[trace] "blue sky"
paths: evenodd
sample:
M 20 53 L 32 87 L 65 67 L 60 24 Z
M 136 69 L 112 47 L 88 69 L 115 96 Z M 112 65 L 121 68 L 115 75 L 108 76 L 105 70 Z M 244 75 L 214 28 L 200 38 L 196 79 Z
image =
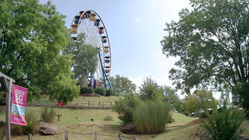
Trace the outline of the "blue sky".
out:
M 131 80 L 139 87 L 141 83 L 146 77 L 150 77 L 155 80 L 161 85 L 165 85 L 172 86 L 171 82 L 168 78 L 168 72 L 173 66 L 176 58 L 166 58 L 162 53 L 162 47 L 160 43 L 166 32 L 162 30 L 166 27 L 164 23 L 174 20 L 178 20 L 178 12 L 183 8 L 189 7 L 189 0 L 69 0 L 52 0 L 52 3 L 57 6 L 57 11 L 66 16 L 66 26 L 69 27 L 74 16 L 81 10 L 94 10 L 100 15 L 104 22 L 108 32 L 110 40 L 112 53 L 112 69 L 111 76 L 118 75 L 127 77 Z M 40 0 L 41 4 L 48 0 Z

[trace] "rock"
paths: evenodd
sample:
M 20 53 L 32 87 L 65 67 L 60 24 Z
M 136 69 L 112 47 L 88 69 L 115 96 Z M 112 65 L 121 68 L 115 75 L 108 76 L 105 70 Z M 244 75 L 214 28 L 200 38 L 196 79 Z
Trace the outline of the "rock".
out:
M 123 127 L 121 128 L 121 132 L 128 134 L 136 134 L 137 132 L 136 125 L 132 123 L 129 123 L 127 124 Z
M 47 122 L 40 122 L 40 126 L 39 129 L 40 127 L 39 133 L 42 135 L 53 135 L 57 133 L 58 131 L 58 127 L 54 125 L 46 123 Z

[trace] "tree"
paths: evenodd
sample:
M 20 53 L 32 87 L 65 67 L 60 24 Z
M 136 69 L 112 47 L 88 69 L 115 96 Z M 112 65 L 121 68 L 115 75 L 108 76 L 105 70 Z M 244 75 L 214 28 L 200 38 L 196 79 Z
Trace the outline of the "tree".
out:
M 169 87 L 168 86 L 164 86 L 163 89 L 164 94 L 165 98 L 164 96 L 164 101 L 170 104 L 171 105 L 171 109 L 178 111 L 178 112 L 182 112 L 182 103 L 179 97 L 176 92 L 176 90 Z
M 150 78 L 146 78 L 143 82 L 140 88 L 139 87 L 140 91 L 140 94 L 142 99 L 156 101 L 162 101 L 163 99 L 163 89 L 159 86 L 158 85 L 154 80 Z
M 90 72 L 91 73 L 95 72 L 97 65 L 98 60 L 97 56 L 98 50 L 92 46 L 84 43 L 85 37 L 83 33 L 79 33 L 77 37 L 77 41 L 73 41 L 72 39 L 70 46 L 65 52 L 67 54 L 72 54 L 73 56 L 74 63 L 73 66 L 73 70 L 75 78 L 76 79 L 79 81 L 80 85 L 80 87 L 88 86 L 87 81 L 87 75 L 88 77 Z
M 183 104 L 184 112 L 187 114 L 189 114 L 193 112 L 199 112 L 201 110 L 206 111 L 210 108 L 217 108 L 218 102 L 218 101 L 213 97 L 212 92 L 204 90 L 197 90 L 191 95 L 186 96 L 183 100 Z
M 189 94 L 191 88 L 207 87 L 209 84 L 221 90 L 226 89 L 230 90 L 238 84 L 249 80 L 249 69 L 247 66 L 249 63 L 249 0 L 190 0 L 192 10 L 184 9 L 179 13 L 180 18 L 178 22 L 173 21 L 166 24 L 167 28 L 165 29 L 168 34 L 161 42 L 163 47 L 163 53 L 167 56 L 176 56 L 180 58 L 175 64 L 178 68 L 174 68 L 170 70 L 170 77 L 176 85 L 177 89 L 183 89 Z
M 76 82 L 71 79 L 72 74 L 71 69 L 72 62 L 70 55 L 61 55 L 61 52 L 67 48 L 69 41 L 69 36 L 63 20 L 64 16 L 58 13 L 53 5 L 49 2 L 45 4 L 40 4 L 38 0 L 17 0 L 13 1 L 7 0 L 0 1 L 0 53 L 0 71 L 14 78 L 17 84 L 29 88 L 29 98 L 35 96 L 39 96 L 40 92 L 43 91 L 48 92 L 51 98 L 57 99 L 61 96 L 59 92 L 65 92 L 69 90 L 64 96 L 76 96 L 77 92 Z M 55 90 L 57 87 L 61 87 L 60 90 Z
M 110 77 L 110 79 L 114 93 L 116 94 L 120 94 L 123 95 L 127 93 L 134 93 L 136 89 L 136 86 L 132 81 L 125 77 L 118 75 L 114 76 L 116 77 Z

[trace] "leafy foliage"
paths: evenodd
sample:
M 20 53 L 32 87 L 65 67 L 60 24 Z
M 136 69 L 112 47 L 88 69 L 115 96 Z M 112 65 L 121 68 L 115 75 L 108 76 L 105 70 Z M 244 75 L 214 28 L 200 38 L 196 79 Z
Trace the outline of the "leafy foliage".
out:
M 92 94 L 93 92 L 93 88 L 89 87 L 82 87 L 80 90 L 80 94 Z
M 164 97 L 163 96 L 163 89 L 159 87 L 157 83 L 152 79 L 150 78 L 146 78 L 143 82 L 140 88 L 140 90 L 141 98 L 146 100 L 161 101 L 162 101 Z
M 143 134 L 154 134 L 159 133 L 164 131 L 165 129 L 166 124 L 169 122 L 170 116 L 169 112 L 170 110 L 169 104 L 164 103 L 160 102 L 150 101 L 144 101 L 146 102 L 141 102 L 135 109 L 133 112 L 133 116 L 134 122 L 139 132 Z
M 119 115 L 118 117 L 123 123 L 125 125 L 131 122 L 133 122 L 133 114 L 132 110 L 138 105 L 140 101 L 138 97 L 132 94 L 128 94 L 123 98 L 122 98 L 115 102 L 115 105 L 113 107 L 113 111 L 117 112 Z
M 105 121 L 113 121 L 113 117 L 109 116 L 106 116 L 102 119 Z
M 175 110 L 179 112 L 180 112 L 184 111 L 182 109 L 182 102 L 176 92 L 177 91 L 169 87 L 165 86 L 164 88 L 163 86 L 163 91 L 165 96 L 164 99 L 165 102 L 170 104 L 170 106 L 171 110 Z
M 227 108 L 226 104 L 224 104 L 224 106 L 218 110 L 217 109 L 213 111 L 214 112 L 210 115 L 208 115 L 208 123 L 203 122 L 203 123 L 205 127 L 212 136 L 213 140 L 236 140 L 241 133 L 242 133 L 242 128 L 241 130 L 240 126 L 245 118 L 245 113 L 241 110 L 239 110 L 235 108 Z
M 71 40 L 69 47 L 64 53 L 73 55 L 74 65 L 73 63 L 73 68 L 75 79 L 77 79 L 80 85 L 80 87 L 88 86 L 86 77 L 91 73 L 95 72 L 97 65 L 97 60 L 98 62 L 97 56 L 98 50 L 94 47 L 90 45 L 88 45 L 84 43 L 85 37 L 83 33 L 79 33 L 77 37 L 77 41 L 75 41 Z
M 103 87 L 97 87 L 97 89 L 96 87 L 94 91 L 95 93 L 96 94 L 97 94 L 105 96 L 106 94 L 106 89 Z
M 192 10 L 184 9 L 179 13 L 180 18 L 178 22 L 173 21 L 166 24 L 167 28 L 164 30 L 168 33 L 161 42 L 163 47 L 163 53 L 167 56 L 178 56 L 180 59 L 174 64 L 178 67 L 170 70 L 170 79 L 174 80 L 174 84 L 176 84 L 177 89 L 184 89 L 186 93 L 190 93 L 190 89 L 194 87 L 207 87 L 207 85 L 212 85 L 216 87 L 220 90 L 225 90 L 230 89 L 240 83 L 244 82 L 249 79 L 248 67 L 247 66 L 249 58 L 249 50 L 248 46 L 249 34 L 249 1 L 241 0 L 190 0 Z
M 53 122 L 56 114 L 55 110 L 52 108 L 51 108 L 46 107 L 42 109 L 41 112 L 41 120 L 45 122 Z
M 49 2 L 45 4 L 40 4 L 38 0 L 17 0 L 13 1 L 5 0 L 0 2 L 0 57 L 0 71 L 13 78 L 16 84 L 29 88 L 29 99 L 36 97 L 38 98 L 42 90 L 45 91 L 54 98 L 59 96 L 59 91 L 54 89 L 57 87 L 63 88 L 64 92 L 68 90 L 76 89 L 75 81 L 71 80 L 72 73 L 71 68 L 72 63 L 70 55 L 61 54 L 61 51 L 67 49 L 70 37 L 66 28 L 63 20 L 65 17 L 57 12 L 54 6 Z M 69 99 L 76 94 L 63 94 L 63 96 L 70 95 Z M 67 83 L 65 88 L 63 87 L 63 83 Z M 60 84 L 58 86 L 54 83 Z
M 234 97 L 239 96 L 238 101 L 234 101 L 236 102 L 242 106 L 242 107 L 246 109 L 247 113 L 247 117 L 249 117 L 249 83 L 241 83 L 243 84 L 238 84 L 236 88 L 235 88 L 233 92 L 236 96 Z
M 114 93 L 116 94 L 114 95 L 123 95 L 127 93 L 134 93 L 136 89 L 136 86 L 132 81 L 125 77 L 118 75 L 114 76 L 116 77 L 110 77 L 110 80 L 112 84 L 112 88 Z
M 110 96 L 115 95 L 113 93 L 113 89 L 106 89 L 106 96 Z
M 218 101 L 212 96 L 212 92 L 203 90 L 196 90 L 192 95 L 188 95 L 183 101 L 183 109 L 185 114 L 189 114 L 193 112 L 196 113 L 200 111 L 201 110 L 205 111 L 209 109 L 207 108 L 216 108 L 218 104 Z

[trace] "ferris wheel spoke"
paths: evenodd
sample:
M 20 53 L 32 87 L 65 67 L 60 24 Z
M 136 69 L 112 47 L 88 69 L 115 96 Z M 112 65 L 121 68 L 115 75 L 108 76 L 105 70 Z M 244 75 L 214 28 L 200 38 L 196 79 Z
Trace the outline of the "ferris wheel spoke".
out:
M 106 28 L 101 18 L 95 11 L 90 10 L 86 11 L 81 11 L 74 17 L 79 16 L 79 20 L 77 21 L 78 25 L 75 25 L 75 19 L 73 19 L 71 27 L 75 29 L 71 31 L 70 32 L 75 35 L 71 36 L 77 39 L 77 36 L 82 33 L 85 35 L 84 43 L 90 45 L 93 47 L 98 49 L 97 60 L 97 65 L 95 73 L 94 71 L 94 76 L 100 83 L 104 83 L 106 88 L 107 87 L 111 87 L 111 85 L 105 85 L 111 82 L 107 81 L 109 77 L 111 68 L 111 51 L 110 44 Z M 82 61 L 88 61 L 86 60 L 88 59 L 84 60 Z M 93 81 L 91 80 L 90 80 L 88 81 Z

